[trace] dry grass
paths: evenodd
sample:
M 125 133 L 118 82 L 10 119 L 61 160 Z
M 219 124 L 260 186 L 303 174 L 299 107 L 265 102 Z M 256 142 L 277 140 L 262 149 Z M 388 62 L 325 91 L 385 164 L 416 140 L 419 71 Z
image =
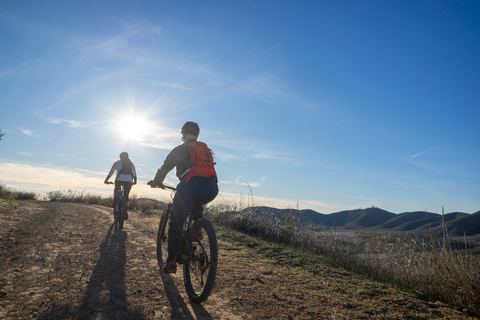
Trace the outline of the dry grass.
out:
M 108 206 L 112 204 L 113 198 L 112 196 L 108 197 L 101 196 L 96 194 L 89 193 L 84 191 L 78 191 L 68 189 L 70 190 L 56 191 L 52 191 L 47 193 L 43 198 L 43 200 L 50 201 L 72 202 L 77 203 L 82 203 L 103 205 Z
M 269 241 L 310 252 L 327 258 L 331 263 L 379 281 L 392 284 L 403 290 L 420 292 L 429 298 L 442 301 L 462 311 L 478 317 L 480 313 L 480 255 L 474 254 L 469 250 L 461 250 L 452 246 L 447 233 L 441 238 L 437 238 L 432 235 L 382 233 L 366 234 L 358 233 L 356 237 L 344 237 L 344 232 L 336 230 L 323 230 L 323 232 L 313 232 L 306 226 L 301 226 L 298 210 L 287 210 L 287 214 L 282 218 L 259 214 L 248 210 L 239 211 L 225 210 L 232 208 L 232 204 L 224 205 L 217 205 L 208 206 L 206 215 L 211 221 L 260 238 Z
M 16 191 L 6 187 L 4 184 L 0 184 L 0 199 L 7 200 L 33 200 L 37 199 L 38 195 L 36 193 L 32 192 Z
M 322 232 L 313 232 L 309 226 L 301 225 L 298 210 L 288 210 L 286 215 L 280 218 L 258 214 L 252 210 L 241 210 L 245 207 L 234 202 L 223 202 L 206 206 L 205 216 L 213 222 L 271 242 L 302 250 L 326 258 L 330 263 L 383 282 L 392 284 L 404 290 L 420 292 L 427 297 L 439 300 L 473 316 L 480 317 L 480 255 L 469 250 L 467 241 L 462 249 L 452 246 L 445 228 L 443 237 L 437 238 L 430 234 L 426 235 L 390 233 L 374 233 L 366 234 L 358 233 L 354 236 L 345 237 L 345 233 L 340 230 L 322 230 Z M 42 200 L 96 204 L 110 206 L 113 197 L 104 197 L 85 192 L 68 190 L 64 191 L 51 191 Z M 156 214 L 164 209 L 159 202 L 149 199 L 139 199 L 135 193 L 130 196 L 130 209 L 134 209 L 146 214 Z M 0 184 L 0 199 L 14 200 L 18 193 Z

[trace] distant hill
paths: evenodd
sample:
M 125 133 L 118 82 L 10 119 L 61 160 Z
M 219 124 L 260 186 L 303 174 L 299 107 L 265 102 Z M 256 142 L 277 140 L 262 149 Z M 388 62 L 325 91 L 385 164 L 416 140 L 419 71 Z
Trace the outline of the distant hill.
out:
M 470 215 L 461 215 L 457 218 L 449 221 L 444 225 L 449 235 L 456 236 L 462 236 L 464 235 L 469 236 L 476 235 L 480 233 L 480 211 Z M 443 233 L 441 225 L 433 229 L 436 234 L 440 235 Z
M 340 211 L 332 214 L 325 214 L 319 213 L 313 210 L 299 210 L 298 217 L 301 224 L 314 226 L 334 228 L 357 229 L 383 230 L 396 231 L 425 232 L 429 231 L 439 235 L 443 234 L 442 223 L 443 221 L 450 236 L 461 236 L 465 233 L 467 235 L 473 235 L 480 234 L 480 211 L 474 214 L 470 214 L 459 212 L 454 212 L 443 215 L 435 213 L 420 211 L 395 214 L 376 207 L 370 208 Z M 279 209 L 263 206 L 246 208 L 243 212 L 256 215 L 268 219 L 276 218 L 281 220 L 290 209 Z
M 371 228 L 386 222 L 395 217 L 395 214 L 378 208 L 372 207 L 373 208 L 351 210 L 343 211 L 333 214 L 327 216 L 327 222 L 326 226 L 333 227 L 339 226 L 352 229 L 365 228 Z

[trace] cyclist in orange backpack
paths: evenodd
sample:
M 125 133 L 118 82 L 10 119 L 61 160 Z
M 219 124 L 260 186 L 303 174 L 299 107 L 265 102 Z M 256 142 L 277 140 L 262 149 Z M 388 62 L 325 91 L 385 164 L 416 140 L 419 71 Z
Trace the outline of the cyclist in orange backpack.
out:
M 160 169 L 158 169 L 154 179 L 147 184 L 153 186 L 162 187 L 166 175 L 176 166 L 176 174 L 180 181 L 177 187 L 177 191 L 172 202 L 172 210 L 169 230 L 168 233 L 168 257 L 166 263 L 162 268 L 162 272 L 167 273 L 176 273 L 176 255 L 179 250 L 181 237 L 181 226 L 191 211 L 195 220 L 202 218 L 203 214 L 203 205 L 212 201 L 218 195 L 218 182 L 216 173 L 214 167 L 215 164 L 212 152 L 204 142 L 197 141 L 200 130 L 197 123 L 189 121 L 185 123 L 181 130 L 183 144 L 176 147 L 169 153 Z

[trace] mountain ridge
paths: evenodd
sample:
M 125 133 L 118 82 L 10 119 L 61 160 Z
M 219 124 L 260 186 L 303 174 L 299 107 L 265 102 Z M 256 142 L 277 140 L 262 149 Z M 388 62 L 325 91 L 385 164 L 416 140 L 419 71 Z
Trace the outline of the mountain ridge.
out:
M 398 214 L 387 211 L 377 207 L 372 207 L 361 209 L 345 210 L 329 214 L 325 214 L 309 209 L 298 210 L 292 209 L 280 209 L 264 206 L 257 206 L 244 209 L 242 212 L 259 216 L 282 219 L 289 212 L 294 213 L 298 218 L 299 222 L 303 225 L 307 224 L 316 227 L 340 228 L 356 230 L 400 231 L 419 232 L 429 232 L 440 235 L 444 232 L 444 228 L 451 236 L 475 235 L 480 234 L 480 210 L 472 214 L 461 212 L 451 212 L 443 215 L 424 211 L 405 212 Z

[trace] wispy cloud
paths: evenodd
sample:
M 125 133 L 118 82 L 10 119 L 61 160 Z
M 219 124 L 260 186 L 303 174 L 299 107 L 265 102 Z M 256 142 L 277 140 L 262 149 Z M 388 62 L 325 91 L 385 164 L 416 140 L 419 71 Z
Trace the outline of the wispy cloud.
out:
M 27 129 L 20 129 L 21 132 L 28 136 L 37 138 L 44 139 L 44 138 L 38 135 L 34 134 L 35 133 L 31 130 Z
M 90 58 L 95 57 L 106 57 L 112 59 L 132 62 L 138 64 L 151 64 L 154 60 L 150 53 L 141 45 L 141 42 L 146 40 L 151 44 L 155 42 L 155 38 L 160 34 L 161 30 L 160 25 L 141 23 L 137 24 L 125 24 L 122 31 L 113 36 L 104 38 L 74 37 L 70 43 L 72 47 L 79 49 Z
M 439 170 L 439 168 L 432 166 L 428 164 L 423 163 L 418 161 L 411 161 L 413 162 L 409 162 L 412 164 L 419 167 L 431 170 Z
M 12 67 L 8 68 L 7 68 L 0 70 L 0 80 L 4 79 L 14 74 L 14 70 L 16 70 Z
M 64 126 L 75 128 L 87 127 L 97 124 L 94 122 L 90 122 L 71 120 L 54 118 L 52 119 L 48 119 L 49 124 L 50 123 L 59 124 L 66 125 Z
M 440 147 L 441 146 L 436 146 L 438 147 L 435 147 L 425 151 L 419 153 L 411 156 L 408 158 L 413 158 L 426 153 L 436 149 Z
M 17 154 L 22 155 L 28 156 L 32 156 L 34 154 L 30 152 L 17 152 Z
M 219 181 L 220 183 L 225 184 L 230 184 L 242 186 L 259 187 L 260 187 L 265 183 L 267 176 L 263 176 L 260 182 L 249 182 L 245 180 L 241 179 L 243 178 L 241 177 L 236 178 L 234 181 Z
M 272 160 L 287 161 L 293 163 L 297 163 L 301 152 L 297 150 L 293 150 L 289 148 L 282 147 L 281 145 L 270 142 L 257 140 L 258 141 L 244 140 L 232 137 L 230 140 L 214 140 L 216 145 L 220 147 L 219 151 L 214 150 L 224 161 L 237 160 L 259 159 L 264 160 Z M 289 150 L 290 154 L 285 152 L 285 150 Z M 235 141 L 235 144 L 234 144 L 230 141 Z
M 85 170 L 75 170 L 63 167 L 56 167 L 52 164 L 42 165 L 31 163 L 18 163 L 0 159 L 0 177 L 2 177 L 2 182 L 11 188 L 19 190 L 26 190 L 44 194 L 51 191 L 64 190 L 75 190 L 109 196 L 113 193 L 113 188 L 105 185 L 103 182 L 108 172 Z M 135 186 L 133 191 L 142 196 L 147 196 L 153 198 L 157 198 L 168 197 L 170 193 L 157 189 L 153 190 L 144 183 Z

